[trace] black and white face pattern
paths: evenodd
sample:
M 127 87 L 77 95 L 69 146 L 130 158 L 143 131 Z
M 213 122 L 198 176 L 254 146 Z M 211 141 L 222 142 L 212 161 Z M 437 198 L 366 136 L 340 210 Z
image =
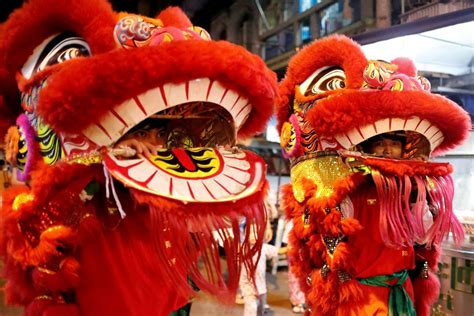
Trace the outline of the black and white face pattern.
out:
M 49 67 L 79 57 L 86 57 L 91 55 L 90 48 L 84 39 L 71 33 L 60 33 L 52 36 L 48 38 L 35 48 L 32 54 L 28 59 L 21 70 L 22 74 L 26 80 L 30 80 L 37 74 Z M 46 163 L 52 164 L 59 160 L 63 155 L 62 147 L 60 139 L 54 131 L 47 125 L 43 123 L 41 118 L 35 112 L 39 102 L 40 93 L 49 78 L 43 78 L 25 91 L 21 91 L 21 102 L 22 106 L 25 111 L 31 125 L 36 133 L 36 139 L 39 144 L 39 150 Z
M 345 86 L 346 77 L 343 69 L 337 66 L 331 66 L 327 67 L 324 67 L 317 70 L 302 83 L 299 88 L 302 95 L 307 96 L 315 95 L 326 92 L 332 90 L 342 89 L 346 87 Z
M 46 67 L 61 63 L 78 57 L 86 57 L 91 55 L 90 47 L 84 39 L 69 32 L 54 35 L 48 38 L 35 49 L 32 54 L 22 68 L 22 74 L 26 79 L 30 79 L 35 74 L 45 69 Z

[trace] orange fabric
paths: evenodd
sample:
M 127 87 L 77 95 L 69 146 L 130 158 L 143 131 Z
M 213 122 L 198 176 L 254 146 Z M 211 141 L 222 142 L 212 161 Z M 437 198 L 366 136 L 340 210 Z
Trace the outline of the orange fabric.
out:
M 342 304 L 338 306 L 336 313 L 337 316 L 360 316 L 364 315 L 379 316 L 384 316 L 388 315 L 388 302 L 390 289 L 388 288 L 371 286 L 360 284 L 360 286 L 364 294 L 364 299 L 357 304 L 350 302 L 346 304 Z M 413 287 L 409 278 L 404 284 L 405 289 L 413 302 Z

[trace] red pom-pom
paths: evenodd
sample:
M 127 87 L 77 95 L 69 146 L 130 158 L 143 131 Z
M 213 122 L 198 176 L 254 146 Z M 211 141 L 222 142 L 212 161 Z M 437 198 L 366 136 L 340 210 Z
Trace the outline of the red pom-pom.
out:
M 397 65 L 398 66 L 397 71 L 398 73 L 402 73 L 407 75 L 411 77 L 415 77 L 417 73 L 417 71 L 416 67 L 414 63 L 411 59 L 404 57 L 399 57 L 391 61 L 392 63 Z
M 429 273 L 427 279 L 420 276 L 416 278 L 413 282 L 413 287 L 415 299 L 415 308 L 418 316 L 430 316 L 430 307 L 437 299 L 439 295 L 440 285 L 438 278 L 431 273 Z

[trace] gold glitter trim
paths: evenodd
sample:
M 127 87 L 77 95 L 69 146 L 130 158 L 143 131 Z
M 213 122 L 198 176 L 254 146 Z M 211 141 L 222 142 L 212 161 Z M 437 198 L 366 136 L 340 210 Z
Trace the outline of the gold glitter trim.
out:
M 22 193 L 18 195 L 17 195 L 14 200 L 12 204 L 12 207 L 13 211 L 17 211 L 20 207 L 23 204 L 34 200 L 34 196 L 32 194 L 26 193 Z
M 91 152 L 91 153 L 80 155 L 74 154 L 76 155 L 71 155 L 73 156 L 65 160 L 69 163 L 74 163 L 81 164 L 85 165 L 98 164 L 102 163 L 102 155 L 98 152 Z
M 37 270 L 43 273 L 47 274 L 52 275 L 56 274 L 56 272 L 45 268 L 37 267 Z
M 62 225 L 54 225 L 56 226 L 52 226 L 42 232 L 40 237 L 41 239 L 45 236 L 52 233 L 62 230 L 66 230 L 67 228 L 66 226 Z
M 305 198 L 305 191 L 302 183 L 302 179 L 305 178 L 309 180 L 312 180 L 317 187 L 316 194 L 316 198 L 329 197 L 334 191 L 334 183 L 338 180 L 344 179 L 351 174 L 351 172 L 347 165 L 345 165 L 340 156 L 333 155 L 331 156 L 324 156 L 312 159 L 304 160 L 293 166 L 291 170 L 291 180 L 293 184 L 293 193 L 296 200 L 301 203 Z

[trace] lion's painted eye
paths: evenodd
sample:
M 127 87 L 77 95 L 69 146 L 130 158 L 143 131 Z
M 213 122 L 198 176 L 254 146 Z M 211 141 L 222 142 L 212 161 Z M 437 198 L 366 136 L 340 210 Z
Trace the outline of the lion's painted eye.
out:
M 316 71 L 303 82 L 300 86 L 300 90 L 301 94 L 307 96 L 314 95 L 333 90 L 341 89 L 345 88 L 346 77 L 343 69 L 337 66 L 330 66 L 321 68 Z
M 61 63 L 78 57 L 90 56 L 91 52 L 89 46 L 86 41 L 82 38 L 70 33 L 62 33 L 50 37 L 38 46 L 36 48 L 25 64 L 22 69 L 23 76 L 28 79 L 35 74 L 45 69 L 46 67 Z

